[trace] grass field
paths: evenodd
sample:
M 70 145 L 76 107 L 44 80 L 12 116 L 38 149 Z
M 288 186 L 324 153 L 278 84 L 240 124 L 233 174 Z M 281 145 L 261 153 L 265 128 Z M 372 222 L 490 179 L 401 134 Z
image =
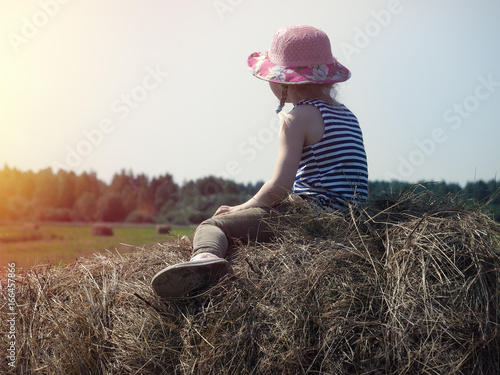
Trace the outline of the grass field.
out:
M 110 251 L 117 251 L 122 254 L 134 252 L 136 248 L 167 241 L 186 235 L 192 237 L 195 227 L 173 227 L 171 234 L 157 234 L 155 225 L 132 225 L 112 224 L 114 236 L 98 236 L 92 235 L 92 224 L 44 224 L 36 225 L 14 224 L 0 225 L 0 267 L 14 262 L 17 267 L 28 268 L 36 264 L 45 263 L 57 264 L 73 262 L 79 257 Z

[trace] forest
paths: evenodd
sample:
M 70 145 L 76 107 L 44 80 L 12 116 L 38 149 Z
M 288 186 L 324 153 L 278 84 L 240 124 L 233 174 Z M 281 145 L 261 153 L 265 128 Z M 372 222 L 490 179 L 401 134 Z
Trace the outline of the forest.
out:
M 78 174 L 61 170 L 55 173 L 49 168 L 36 172 L 19 170 L 5 166 L 0 172 L 0 222 L 22 221 L 27 222 L 114 222 L 137 223 L 168 223 L 176 225 L 196 224 L 211 216 L 217 207 L 223 204 L 232 205 L 242 203 L 258 191 L 263 182 L 245 184 L 210 176 L 184 182 L 180 184 L 175 182 L 173 176 L 167 173 L 161 176 L 151 178 L 145 175 L 123 170 L 115 174 L 109 184 L 99 179 L 94 172 Z M 495 180 L 487 181 L 477 181 L 461 186 L 455 183 L 438 182 L 425 184 L 426 188 L 441 196 L 449 194 L 455 194 L 471 204 L 483 206 L 489 215 L 500 222 L 500 199 L 499 188 Z M 408 188 L 411 184 L 399 181 L 370 181 L 370 199 L 393 194 L 398 194 Z

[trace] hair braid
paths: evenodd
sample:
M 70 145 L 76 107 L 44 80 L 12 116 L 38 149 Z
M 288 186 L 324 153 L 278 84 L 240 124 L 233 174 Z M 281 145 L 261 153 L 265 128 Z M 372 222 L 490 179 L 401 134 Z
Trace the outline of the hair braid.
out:
M 284 84 L 282 86 L 282 93 L 279 105 L 277 109 L 276 108 L 276 113 L 280 113 L 285 105 L 287 97 L 288 87 L 288 85 Z

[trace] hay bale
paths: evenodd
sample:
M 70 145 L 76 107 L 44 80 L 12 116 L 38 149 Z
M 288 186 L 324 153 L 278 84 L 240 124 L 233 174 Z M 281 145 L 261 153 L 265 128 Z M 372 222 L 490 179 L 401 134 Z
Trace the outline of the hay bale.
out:
M 365 209 L 342 217 L 305 206 L 296 207 L 294 212 L 284 216 L 277 241 L 267 244 L 242 245 L 231 257 L 235 276 L 223 280 L 203 294 L 194 293 L 189 299 L 162 301 L 151 290 L 149 281 L 160 268 L 188 259 L 192 246 L 178 239 L 140 252 L 130 257 L 98 256 L 61 268 L 39 267 L 19 276 L 17 295 L 17 341 L 24 343 L 19 348 L 17 373 L 28 373 L 41 368 L 45 373 L 140 374 L 408 374 L 500 374 L 499 237 L 499 227 L 480 211 L 465 207 L 451 199 L 437 201 L 422 195 L 409 194 L 394 201 L 387 199 L 375 202 Z M 6 352 L 6 340 L 0 341 L 0 350 Z M 5 333 L 8 328 L 4 319 L 0 327 Z
M 24 227 L 25 230 L 31 231 L 35 231 L 39 230 L 39 224 L 35 223 L 24 223 L 23 227 Z
M 113 229 L 110 225 L 100 223 L 102 224 L 95 224 L 92 229 L 92 235 L 101 236 L 113 236 L 114 234 Z
M 156 225 L 156 233 L 159 234 L 167 234 L 171 233 L 171 226 L 167 224 L 162 224 L 160 225 Z

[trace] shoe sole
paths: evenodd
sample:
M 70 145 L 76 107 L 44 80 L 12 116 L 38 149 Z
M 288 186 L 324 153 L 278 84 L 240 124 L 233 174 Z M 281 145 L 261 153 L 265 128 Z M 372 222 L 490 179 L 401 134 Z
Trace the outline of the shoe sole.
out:
M 181 263 L 170 266 L 158 272 L 153 278 L 151 284 L 154 291 L 162 298 L 173 298 L 183 296 L 205 285 L 216 281 L 225 274 L 232 273 L 231 265 L 224 259 L 211 259 L 198 261 Z

